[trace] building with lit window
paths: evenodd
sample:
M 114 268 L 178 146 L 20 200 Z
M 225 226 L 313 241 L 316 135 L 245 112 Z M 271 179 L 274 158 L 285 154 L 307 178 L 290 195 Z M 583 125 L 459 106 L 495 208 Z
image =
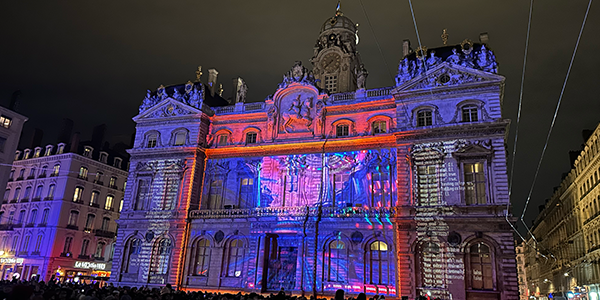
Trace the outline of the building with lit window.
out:
M 529 299 L 529 286 L 527 283 L 527 277 L 525 264 L 526 260 L 525 251 L 525 246 L 523 242 L 521 243 L 517 243 L 516 246 L 517 269 L 518 275 L 519 291 L 520 299 L 525 300 Z
M 582 150 L 572 157 L 572 169 L 566 174 L 560 186 L 556 187 L 553 196 L 540 208 L 540 212 L 535 220 L 532 229 L 534 237 L 529 237 L 525 246 L 527 280 L 532 295 L 540 298 L 547 297 L 553 293 L 572 293 L 574 297 L 586 297 L 591 300 L 598 300 L 600 292 L 600 217 L 600 189 L 598 185 L 600 181 L 600 124 L 586 138 Z
M 23 126 L 28 119 L 25 117 L 7 108 L 0 106 L 0 192 L 5 189 L 9 175 L 12 170 L 10 166 L 13 161 L 15 152 L 18 146 Z
M 246 85 L 238 77 L 230 104 L 215 90 L 217 70 L 210 69 L 207 83 L 201 82 L 201 71 L 195 81 L 149 91 L 134 119 L 137 125 L 129 176 L 119 228 L 111 281 L 116 285 L 157 287 L 169 283 L 186 289 L 256 291 L 291 291 L 301 293 L 333 294 L 339 287 L 351 294 L 364 293 L 413 298 L 426 294 L 447 299 L 519 299 L 513 234 L 504 217 L 508 201 L 505 138 L 509 122 L 501 116 L 504 78 L 498 74 L 493 52 L 487 48 L 487 35 L 482 35 L 479 44 L 466 40 L 460 45 L 447 45 L 429 50 L 412 51 L 406 41 L 395 83 L 389 87 L 366 89 L 366 71 L 357 52 L 357 26 L 339 10 L 322 25 L 309 70 L 297 61 L 272 95 L 263 102 L 246 102 Z
M 53 277 L 63 280 L 89 280 L 109 277 L 114 250 L 117 226 L 115 221 L 118 217 L 127 175 L 122 157 L 110 156 L 108 152 L 96 150 L 90 146 L 77 147 L 77 145 L 67 148 L 65 143 L 60 143 L 56 146 L 51 145 L 16 152 L 4 197 L 4 203 L 0 210 L 0 274 L 2 280 L 17 277 L 25 279 L 38 278 L 46 281 Z

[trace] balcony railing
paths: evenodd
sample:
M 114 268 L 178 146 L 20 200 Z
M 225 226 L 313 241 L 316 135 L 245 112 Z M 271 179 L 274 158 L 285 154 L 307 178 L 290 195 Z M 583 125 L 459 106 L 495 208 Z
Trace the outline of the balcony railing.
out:
M 11 178 L 8 179 L 8 182 L 11 182 L 15 180 L 11 177 Z
M 10 203 L 17 203 L 18 200 L 17 199 L 13 199 L 8 202 Z
M 27 177 L 28 180 L 33 179 L 35 179 L 35 176 L 33 175 L 31 175 Z
M 113 189 L 118 190 L 118 189 L 117 185 L 116 185 L 112 184 L 114 185 L 109 185 L 109 188 Z
M 54 177 L 58 176 L 58 173 L 52 173 L 48 176 L 53 177 Z
M 45 178 L 47 176 L 46 173 L 43 173 L 39 175 L 38 178 Z
M 314 217 L 319 215 L 318 208 L 314 207 L 309 208 L 305 207 L 265 207 L 261 208 L 239 209 L 194 210 L 190 212 L 190 218 L 196 219 L 217 218 L 236 218 L 259 217 L 306 217 L 308 212 L 308 217 Z M 343 208 L 341 207 L 323 207 L 321 213 L 322 217 L 362 218 L 369 217 L 388 217 L 396 214 L 396 207 L 378 207 L 374 208 L 352 207 Z
M 111 231 L 99 229 L 95 230 L 95 236 L 100 237 L 110 238 L 114 238 L 115 237 L 115 233 Z
M 87 180 L 88 177 L 86 176 L 81 175 L 77 175 L 77 177 L 78 179 Z
M 33 256 L 39 256 L 40 255 L 40 251 L 32 251 L 31 254 Z
M 81 259 L 90 259 L 90 256 L 88 255 L 83 255 L 82 254 L 78 255 L 78 258 Z
M 91 208 L 92 207 L 99 208 L 99 204 L 97 203 L 90 203 Z
M 0 231 L 12 231 L 14 229 L 14 225 L 12 224 L 0 224 Z
M 41 201 L 41 197 L 34 197 L 33 199 L 32 197 L 32 202 L 37 202 Z
M 73 225 L 69 224 L 65 227 L 68 229 L 78 230 L 79 229 L 77 225 Z
M 21 176 L 17 177 L 19 178 L 16 178 L 17 181 L 22 180 L 25 178 Z
M 22 203 L 29 202 L 29 198 L 23 198 L 23 200 L 22 198 L 20 202 Z
M 99 185 L 103 185 L 103 181 L 99 180 L 94 180 L 94 183 Z
M 44 200 L 53 200 L 54 197 L 52 196 L 48 197 L 45 197 Z
M 72 257 L 72 254 L 69 252 L 64 252 L 60 254 L 60 257 Z
M 25 227 L 33 227 L 36 225 L 33 223 L 29 223 L 25 224 Z
M 82 204 L 85 202 L 81 199 L 77 199 L 79 200 L 74 200 L 73 202 L 75 203 Z
M 48 225 L 45 223 L 40 223 L 39 222 L 38 227 L 45 227 Z

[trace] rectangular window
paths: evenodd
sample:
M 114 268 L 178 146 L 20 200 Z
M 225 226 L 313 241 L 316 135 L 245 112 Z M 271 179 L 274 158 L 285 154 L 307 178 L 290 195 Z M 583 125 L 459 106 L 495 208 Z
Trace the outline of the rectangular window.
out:
M 462 108 L 462 121 L 465 122 L 474 122 L 478 121 L 478 114 L 477 107 L 472 105 L 470 105 Z
M 227 145 L 228 141 L 228 135 L 222 134 L 224 135 L 219 135 L 218 140 L 218 144 L 219 146 L 223 146 Z
M 462 166 L 464 166 L 465 199 L 465 203 L 468 205 L 485 204 L 486 202 L 486 190 L 485 177 L 483 169 L 484 163 L 478 162 L 476 163 L 466 163 Z
M 0 116 L 0 126 L 9 129 L 12 123 L 12 119 L 6 116 Z
M 257 142 L 257 133 L 253 132 L 250 132 L 246 134 L 246 144 L 253 144 Z
M 417 113 L 417 125 L 418 127 L 427 126 L 431 126 L 432 124 L 432 111 L 430 110 L 422 110 Z
M 327 75 L 325 78 L 325 88 L 331 93 L 336 93 L 337 91 L 337 75 Z
M 65 243 L 63 249 L 63 253 L 70 253 L 72 243 L 73 239 L 72 237 L 66 237 L 65 239 Z
M 157 139 L 158 135 L 156 134 L 152 134 L 148 136 L 146 147 L 149 148 L 153 148 L 157 146 Z
M 374 121 L 372 124 L 372 130 L 373 134 L 384 133 L 386 133 L 387 130 L 385 121 Z
M 105 210 L 111 210 L 113 208 L 113 204 L 114 196 L 110 195 L 107 195 L 105 205 Z
M 117 178 L 115 177 L 111 177 L 109 181 L 109 186 L 110 188 L 117 189 L 117 185 L 116 184 Z
M 43 212 L 40 224 L 47 224 L 49 212 L 49 209 L 45 209 Z
M 34 199 L 41 199 L 42 192 L 43 190 L 43 186 L 41 185 L 37 187 L 34 195 Z
M 58 176 L 60 169 L 60 165 L 58 164 L 56 165 L 54 165 L 53 169 L 53 173 L 52 171 L 51 176 Z
M 37 238 L 35 246 L 34 252 L 40 252 L 40 250 L 42 242 L 43 236 L 41 235 L 40 234 Z
M 439 204 L 438 187 L 437 165 L 433 164 L 428 165 L 421 165 L 417 166 L 417 191 L 418 205 L 427 206 L 435 205 Z
M 186 140 L 186 133 L 184 132 L 178 132 L 175 136 L 175 141 L 174 145 L 176 146 L 180 146 L 185 144 Z
M 68 225 L 75 226 L 77 226 L 77 224 L 79 213 L 78 211 L 71 211 L 69 216 Z
M 254 178 L 242 178 L 240 182 L 240 195 L 238 205 L 238 207 L 242 207 L 247 208 L 254 206 Z
M 208 209 L 221 209 L 222 207 L 222 202 L 223 182 L 223 178 L 216 178 L 211 182 L 209 194 L 209 198 Z
M 86 180 L 88 175 L 88 169 L 89 168 L 81 166 L 79 172 L 78 176 L 81 180 L 82 179 Z
M 82 202 L 83 187 L 79 187 L 79 186 L 75 188 L 73 199 L 73 202 Z
M 98 191 L 92 191 L 90 201 L 90 206 L 98 207 L 99 193 Z
M 347 203 L 352 204 L 351 194 L 352 190 L 350 184 L 350 174 L 334 174 L 333 177 L 334 190 L 332 202 L 332 206 L 337 207 L 345 207 Z
M 80 255 L 83 256 L 87 255 L 87 251 L 89 246 L 89 243 L 90 241 L 86 239 L 83 240 L 83 241 L 81 250 Z
M 135 201 L 135 210 L 142 210 L 145 208 L 146 200 L 150 194 L 149 193 L 149 179 L 140 179 L 138 182 L 137 193 Z
M 336 126 L 336 136 L 338 137 L 342 137 L 349 136 L 349 126 L 344 124 L 343 124 Z
M 101 230 L 106 231 L 110 230 L 109 229 L 110 219 L 106 217 L 104 217 L 102 221 L 102 223 Z
M 95 215 L 92 214 L 88 214 L 85 226 L 85 230 L 90 230 L 90 231 L 94 229 L 94 227 Z
M 382 170 L 378 172 L 371 173 L 371 197 L 372 201 L 371 206 L 374 207 L 388 207 L 391 201 L 390 180 L 390 173 L 386 170 Z
M 30 237 L 28 234 L 23 241 L 22 245 L 21 252 L 25 252 L 28 251 L 29 245 Z

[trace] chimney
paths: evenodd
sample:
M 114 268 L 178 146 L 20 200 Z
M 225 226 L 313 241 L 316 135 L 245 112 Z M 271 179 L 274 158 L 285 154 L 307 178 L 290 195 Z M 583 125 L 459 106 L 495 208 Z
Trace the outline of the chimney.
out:
M 411 41 L 407 39 L 403 41 L 403 56 L 406 56 L 411 53 L 410 42 Z
M 214 97 L 216 89 L 217 89 L 217 81 L 218 71 L 215 69 L 209 69 L 208 72 L 209 72 L 208 83 L 210 90 L 210 95 Z
M 18 102 L 19 98 L 21 95 L 22 94 L 20 90 L 17 90 L 12 94 L 11 99 L 9 106 L 9 109 L 13 111 L 16 111 L 18 107 Z
M 80 134 L 79 132 L 75 132 L 72 136 L 71 138 L 70 145 L 70 151 L 68 152 L 74 153 L 78 153 L 78 149 L 80 140 Z
M 483 32 L 485 33 L 480 33 L 479 40 L 481 44 L 487 44 L 489 39 L 489 37 L 487 32 Z
M 71 119 L 65 118 L 64 118 L 58 141 L 58 143 L 67 143 L 71 137 L 74 123 Z
M 41 145 L 41 143 L 43 136 L 43 130 L 39 128 L 35 128 L 34 131 L 29 147 L 32 148 L 32 149 Z

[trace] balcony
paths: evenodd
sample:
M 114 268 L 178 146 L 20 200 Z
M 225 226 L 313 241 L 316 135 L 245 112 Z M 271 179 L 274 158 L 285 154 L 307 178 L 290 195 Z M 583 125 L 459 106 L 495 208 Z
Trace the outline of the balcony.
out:
M 96 261 L 105 261 L 105 258 L 103 257 L 99 257 L 95 256 L 92 258 Z
M 14 225 L 12 224 L 0 224 L 0 231 L 12 231 L 14 229 Z
M 23 256 L 27 256 L 28 255 L 28 251 L 20 251 L 18 254 L 18 255 Z
M 33 227 L 36 225 L 33 223 L 29 223 L 25 224 L 25 227 Z
M 14 228 L 18 228 L 22 227 L 23 224 L 21 222 L 17 222 L 19 223 L 15 223 L 14 226 L 13 224 Z
M 45 223 L 42 223 L 38 224 L 38 227 L 45 227 L 48 225 Z
M 99 204 L 97 203 L 90 203 L 91 208 L 92 207 L 99 208 Z
M 114 185 L 109 185 L 109 188 L 113 189 L 118 190 L 118 189 L 117 185 L 116 185 L 112 184 Z
M 60 254 L 60 257 L 72 257 L 72 254 L 70 252 L 64 253 L 64 252 Z
M 8 179 L 8 182 L 11 182 L 15 180 L 11 177 L 11 178 Z
M 21 176 L 15 179 L 18 181 L 22 180 L 25 178 Z
M 49 201 L 49 200 L 53 200 L 53 196 L 49 196 L 51 197 L 45 197 L 44 200 Z
M 43 173 L 39 175 L 38 178 L 45 178 L 47 176 L 46 173 Z
M 84 203 L 83 200 L 79 199 L 80 200 L 76 200 L 72 201 L 75 203 L 82 204 Z
M 113 232 L 106 230 L 98 229 L 96 230 L 95 231 L 95 236 L 100 237 L 110 238 L 114 238 L 116 234 Z
M 50 177 L 54 177 L 58 176 L 58 173 L 52 173 L 48 176 Z
M 77 175 L 77 178 L 82 180 L 86 180 L 87 182 L 87 176 L 79 175 Z
M 34 202 L 38 202 L 41 201 L 41 197 L 35 197 L 30 201 Z
M 93 229 L 89 228 L 85 227 L 87 228 L 84 228 L 84 232 L 87 233 L 91 233 Z
M 94 180 L 94 183 L 99 185 L 103 185 L 103 181 L 99 180 Z
M 88 255 L 83 255 L 82 254 L 78 255 L 78 258 L 81 259 L 90 259 L 90 256 Z
M 65 227 L 68 229 L 77 230 L 79 229 L 77 225 L 72 225 L 70 224 Z
M 17 203 L 18 200 L 16 199 L 12 199 L 14 200 L 10 200 L 9 203 Z
M 30 255 L 35 256 L 39 256 L 41 254 L 40 251 L 34 251 L 30 253 L 32 254 Z
M 33 179 L 35 179 L 35 176 L 33 175 L 31 175 L 27 177 L 28 180 Z
M 23 200 L 22 198 L 20 202 L 23 203 L 29 202 L 29 198 L 23 198 Z

